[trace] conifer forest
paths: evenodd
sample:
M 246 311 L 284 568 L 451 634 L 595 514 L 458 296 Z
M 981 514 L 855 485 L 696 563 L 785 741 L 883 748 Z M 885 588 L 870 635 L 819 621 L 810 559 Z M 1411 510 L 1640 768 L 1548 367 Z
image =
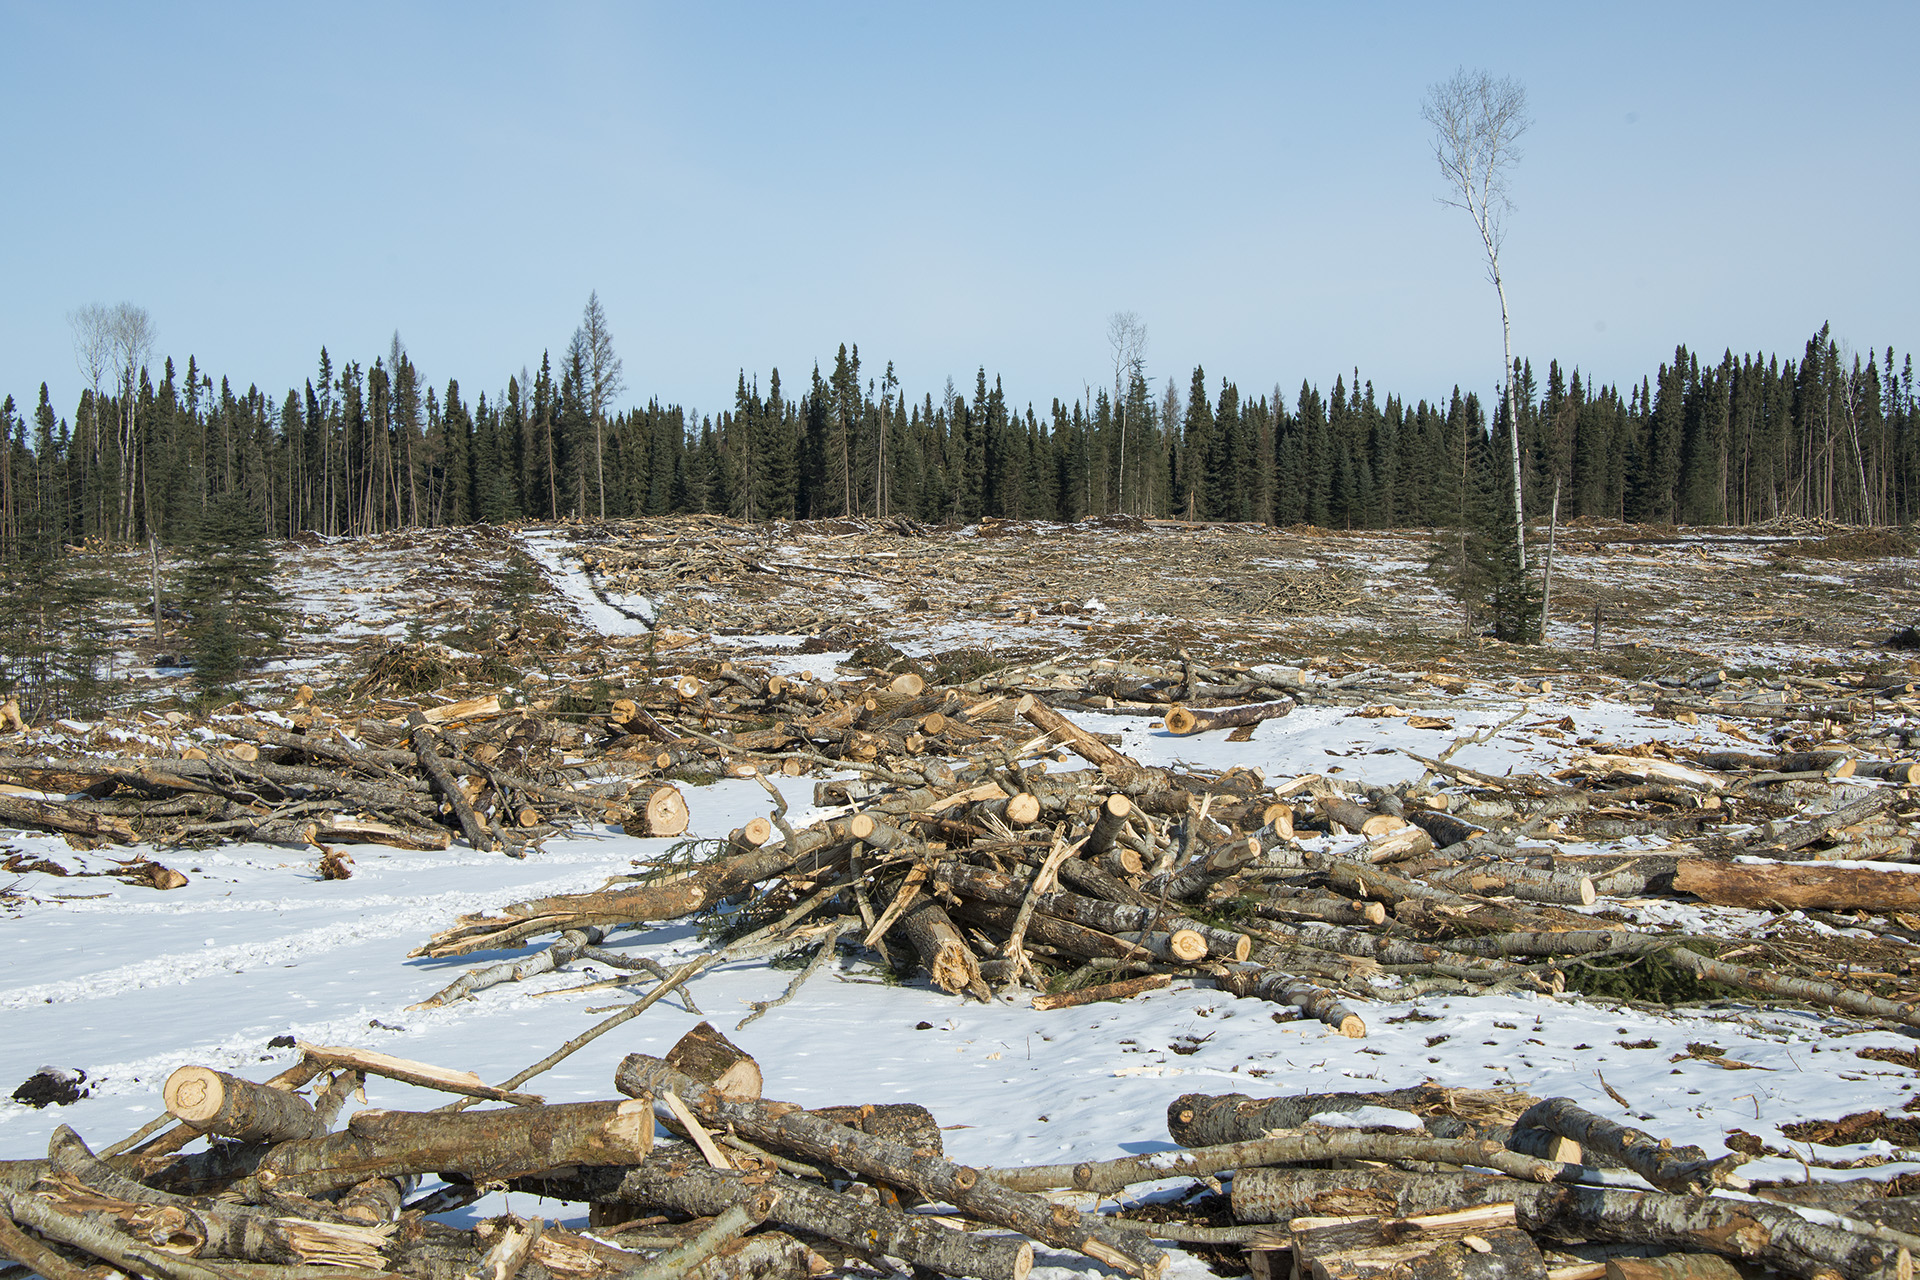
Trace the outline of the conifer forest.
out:
M 1920 499 L 1920 439 L 1911 355 L 1846 349 L 1824 324 L 1800 352 L 1703 355 L 1687 348 L 1629 385 L 1594 382 L 1573 363 L 1514 361 L 1518 424 L 1469 389 L 1379 389 L 1356 368 L 1320 382 L 1250 388 L 1203 366 L 1155 391 L 1137 358 L 1108 386 L 1019 403 L 984 366 L 967 385 L 910 391 L 851 343 L 802 378 L 742 370 L 728 408 L 710 412 L 654 399 L 618 408 L 619 358 L 586 325 L 560 354 L 479 388 L 416 366 L 397 335 L 387 352 L 341 358 L 322 348 L 311 378 L 285 392 L 176 358 L 98 368 L 74 405 L 54 405 L 43 383 L 30 409 L 10 395 L 0 405 L 7 445 L 0 466 L 0 558 L 10 562 L 93 541 L 170 545 L 190 540 L 212 504 L 244 505 L 261 535 L 353 535 L 420 527 L 711 511 L 750 521 L 864 515 L 937 523 L 995 517 L 1068 521 L 1113 514 L 1349 529 L 1460 526 L 1510 493 L 1508 432 L 1519 430 L 1527 515 L 1544 519 L 1558 489 L 1560 515 L 1670 524 L 1749 524 L 1789 515 L 1865 524 L 1908 524 Z

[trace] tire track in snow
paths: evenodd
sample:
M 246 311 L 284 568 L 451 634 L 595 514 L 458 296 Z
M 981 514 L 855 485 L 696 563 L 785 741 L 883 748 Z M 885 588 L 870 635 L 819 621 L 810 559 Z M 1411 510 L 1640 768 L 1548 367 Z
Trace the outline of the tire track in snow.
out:
M 212 976 L 284 964 L 362 942 L 409 937 L 423 938 L 460 914 L 488 911 L 528 896 L 524 887 L 507 892 L 459 895 L 435 894 L 393 899 L 395 910 L 246 942 L 157 955 L 143 961 L 78 977 L 0 991 L 0 1011 L 50 1003 L 56 1004 L 113 996 L 132 990 L 185 985 Z

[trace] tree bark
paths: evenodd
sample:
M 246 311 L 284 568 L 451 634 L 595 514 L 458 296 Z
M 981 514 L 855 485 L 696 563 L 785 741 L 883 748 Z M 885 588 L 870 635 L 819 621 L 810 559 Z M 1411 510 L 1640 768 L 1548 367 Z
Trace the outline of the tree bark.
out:
M 651 1150 L 654 1120 L 650 1106 L 628 1102 L 600 1101 L 482 1111 L 420 1113 L 366 1110 L 355 1115 L 344 1131 L 318 1139 L 279 1143 L 262 1159 L 253 1179 L 261 1189 L 313 1196 L 344 1190 L 370 1178 L 429 1172 L 465 1174 L 478 1182 L 518 1176 L 566 1165 L 622 1165 L 638 1163 Z
M 1364 1038 L 1368 1032 L 1364 1020 L 1340 1001 L 1335 993 L 1275 969 L 1249 966 L 1236 966 L 1227 969 L 1218 980 L 1222 988 L 1242 998 L 1251 997 L 1296 1007 L 1348 1038 Z
M 1292 699 L 1236 707 L 1192 709 L 1179 704 L 1169 707 L 1165 717 L 1166 730 L 1179 737 L 1220 729 L 1252 725 L 1288 715 L 1296 704 Z
M 730 1098 L 751 1100 L 760 1097 L 763 1084 L 762 1072 L 757 1062 L 706 1021 L 702 1021 L 684 1035 L 665 1055 L 666 1064 Z
M 1732 1172 L 1748 1158 L 1740 1154 L 1714 1159 L 1698 1146 L 1675 1147 L 1631 1126 L 1624 1126 L 1587 1111 L 1565 1097 L 1545 1099 L 1535 1104 L 1515 1122 L 1515 1133 L 1530 1129 L 1544 1129 L 1579 1142 L 1587 1152 L 1611 1158 L 1663 1190 L 1679 1194 L 1707 1194 L 1717 1187 L 1733 1186 L 1744 1190 L 1746 1183 Z
M 864 1252 L 892 1256 L 946 1275 L 984 1280 L 1023 1280 L 1033 1263 L 1030 1243 L 957 1231 L 785 1175 L 744 1174 L 712 1169 L 685 1148 L 665 1149 L 630 1170 L 589 1170 L 564 1178 L 524 1178 L 515 1182 L 515 1189 L 537 1194 L 667 1209 L 698 1215 L 716 1214 L 763 1187 L 778 1194 L 768 1216 L 774 1221 L 850 1245 Z
M 1057 994 L 1038 994 L 1031 999 L 1031 1008 L 1040 1011 L 1049 1011 L 1112 1000 L 1120 1000 L 1170 985 L 1171 979 L 1167 974 L 1149 974 L 1143 976 L 1107 984 L 1081 988 L 1073 991 Z
M 1742 864 L 1707 858 L 1682 858 L 1676 864 L 1674 890 L 1692 894 L 1711 904 L 1746 908 L 1784 910 L 1815 908 L 1834 910 L 1905 911 L 1920 907 L 1920 877 L 1909 873 L 1861 868 L 1838 868 L 1792 863 L 1777 865 Z
M 164 1083 L 163 1096 L 167 1109 L 182 1121 L 205 1132 L 250 1142 L 319 1138 L 327 1132 L 328 1127 L 305 1099 L 290 1091 L 273 1088 L 201 1066 L 188 1065 L 175 1070 Z
M 1408 1174 L 1390 1170 L 1243 1169 L 1233 1181 L 1233 1211 L 1241 1222 L 1285 1222 L 1308 1213 L 1372 1213 L 1399 1217 L 1501 1201 L 1515 1202 L 1521 1227 L 1571 1241 L 1611 1241 L 1705 1251 L 1761 1264 L 1810 1280 L 1833 1275 L 1894 1280 L 1896 1248 L 1867 1236 L 1812 1223 L 1782 1206 L 1710 1196 L 1685 1196 L 1568 1184 L 1530 1185 L 1514 1179 L 1465 1174 Z
M 896 1185 L 906 1186 L 929 1198 L 1061 1248 L 1073 1248 L 1111 1266 L 1154 1280 L 1168 1267 L 1168 1255 L 1149 1243 L 1122 1235 L 1090 1219 L 1038 1197 L 1008 1190 L 972 1169 L 808 1115 L 788 1104 L 730 1101 L 654 1059 L 634 1053 L 623 1060 L 616 1074 L 616 1088 L 630 1096 L 675 1092 L 711 1124 L 732 1126 L 754 1140 L 786 1147 L 818 1160 Z

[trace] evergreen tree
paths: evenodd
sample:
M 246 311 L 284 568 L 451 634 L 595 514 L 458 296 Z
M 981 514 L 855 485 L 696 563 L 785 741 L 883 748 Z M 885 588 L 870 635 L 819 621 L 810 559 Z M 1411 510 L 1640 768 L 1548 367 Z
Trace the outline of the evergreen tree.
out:
M 258 511 L 240 491 L 231 491 L 208 503 L 187 546 L 188 559 L 176 593 L 189 612 L 188 639 L 197 684 L 209 696 L 229 687 L 242 671 L 277 647 L 288 621 L 280 595 L 271 583 L 275 562 Z

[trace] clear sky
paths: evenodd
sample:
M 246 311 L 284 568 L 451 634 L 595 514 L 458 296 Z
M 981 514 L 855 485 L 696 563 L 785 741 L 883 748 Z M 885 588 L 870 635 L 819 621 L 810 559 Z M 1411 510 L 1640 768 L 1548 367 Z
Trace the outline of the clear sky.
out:
M 81 386 L 66 316 L 80 304 L 131 301 L 150 310 L 164 353 L 280 396 L 312 375 L 319 349 L 370 364 L 397 330 L 430 383 L 457 377 L 469 398 L 565 346 L 591 289 L 603 300 L 630 391 L 711 411 L 730 405 L 736 374 L 779 367 L 790 390 L 851 341 L 874 376 L 892 359 L 910 397 L 998 372 L 1016 406 L 1111 382 L 1106 316 L 1130 308 L 1148 325 L 1147 372 L 1185 388 L 1195 363 L 1253 393 L 1351 371 L 1409 399 L 1496 386 L 1500 375 L 1498 307 L 1467 215 L 1444 206 L 1420 105 L 1426 87 L 1464 64 L 1522 80 L 1532 109 L 1504 256 L 1518 354 L 1621 381 L 1649 373 L 1676 345 L 1797 355 L 1823 320 L 1857 350 L 1913 347 L 1920 313 L 1918 4 L 1030 4 L 57 4 L 1 2 L 0 388 L 30 409 L 43 379 L 69 417 Z

